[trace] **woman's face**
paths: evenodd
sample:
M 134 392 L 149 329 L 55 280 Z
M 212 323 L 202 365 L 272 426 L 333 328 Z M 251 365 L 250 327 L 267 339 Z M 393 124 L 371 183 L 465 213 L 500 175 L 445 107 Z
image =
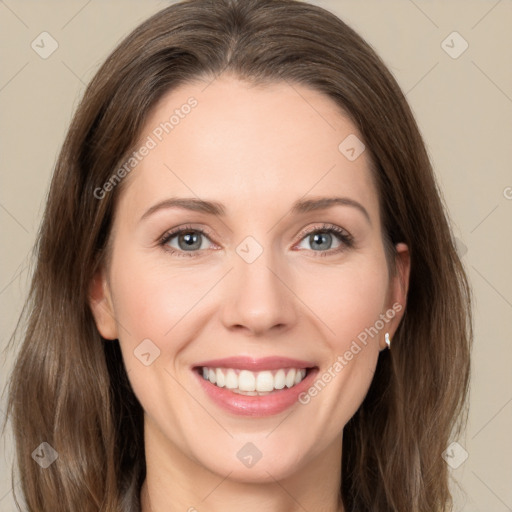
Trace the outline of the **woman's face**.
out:
M 331 456 L 339 464 L 343 427 L 360 406 L 369 387 L 386 332 L 393 336 L 403 312 L 408 276 L 408 248 L 399 243 L 399 274 L 390 276 L 384 250 L 377 192 L 369 170 L 370 162 L 357 129 L 328 97 L 300 85 L 280 83 L 258 88 L 224 75 L 210 83 L 188 84 L 165 95 L 151 115 L 137 145 L 139 164 L 127 174 L 115 215 L 110 267 L 96 276 L 91 291 L 91 303 L 100 332 L 106 339 L 118 338 L 131 385 L 144 410 L 147 453 L 242 481 L 281 479 Z

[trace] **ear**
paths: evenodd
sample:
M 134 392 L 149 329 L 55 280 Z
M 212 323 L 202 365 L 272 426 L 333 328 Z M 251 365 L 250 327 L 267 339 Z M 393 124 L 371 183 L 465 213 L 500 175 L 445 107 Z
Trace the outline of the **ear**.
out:
M 113 340 L 118 338 L 117 328 L 110 289 L 103 266 L 95 274 L 91 282 L 89 290 L 89 304 L 94 317 L 97 328 L 103 338 Z
M 384 337 L 385 332 L 388 332 L 391 341 L 395 333 L 405 312 L 408 291 L 409 287 L 410 265 L 410 253 L 408 247 L 405 243 L 400 243 L 395 246 L 396 252 L 396 271 L 390 280 L 388 294 L 388 298 L 386 306 L 389 313 L 388 317 L 393 315 L 393 317 L 386 326 L 382 333 L 380 341 L 380 350 L 387 348 Z

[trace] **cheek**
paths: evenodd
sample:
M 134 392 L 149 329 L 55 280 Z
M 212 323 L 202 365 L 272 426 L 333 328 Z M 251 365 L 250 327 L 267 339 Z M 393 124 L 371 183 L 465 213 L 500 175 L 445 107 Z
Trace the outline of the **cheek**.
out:
M 388 281 L 385 260 L 378 258 L 365 260 L 360 258 L 356 265 L 347 265 L 334 272 L 332 268 L 325 272 L 324 279 L 320 281 L 320 275 L 309 275 L 308 279 L 303 280 L 302 293 L 308 296 L 308 305 L 314 312 L 319 312 L 321 333 L 329 354 L 316 380 L 301 398 L 301 403 L 311 408 L 312 413 L 324 427 L 333 436 L 350 420 L 362 403 L 373 378 L 379 354 L 379 340 L 382 335 L 380 315 L 385 312 L 386 296 Z M 326 283 L 321 287 L 317 286 L 319 282 Z
M 367 257 L 362 257 L 338 266 L 324 266 L 323 268 L 305 269 L 296 276 L 297 288 L 297 294 L 303 301 L 316 315 L 320 321 L 319 325 L 322 330 L 331 341 L 332 347 L 339 353 L 345 350 L 347 345 L 363 333 L 377 322 L 380 314 L 384 312 L 388 287 L 387 268 L 385 258 L 376 251 Z
M 313 271 L 302 273 L 308 278 L 300 278 L 300 297 L 307 297 L 307 306 L 319 316 L 318 328 L 328 349 L 329 358 L 317 379 L 318 383 L 308 396 L 304 396 L 304 403 L 321 393 L 323 404 L 329 403 L 325 410 L 330 411 L 331 417 L 326 414 L 323 420 L 334 429 L 346 423 L 359 407 L 371 383 L 377 362 L 379 351 L 379 339 L 383 334 L 382 329 L 385 324 L 380 319 L 385 310 L 388 287 L 387 266 L 384 254 L 376 250 L 367 257 L 361 257 L 337 268 L 331 267 L 318 268 Z M 331 391 L 323 392 L 324 387 Z
M 202 297 L 211 285 L 205 275 L 186 268 L 177 269 L 159 262 L 157 266 L 148 258 L 134 251 L 133 255 L 118 259 L 112 267 L 111 279 L 115 314 L 119 324 L 119 339 L 125 365 L 132 388 L 146 412 L 158 418 L 159 410 L 175 411 L 185 407 L 187 395 L 180 392 L 180 387 L 174 385 L 175 367 L 179 364 L 181 351 L 196 334 L 194 326 L 200 324 L 197 320 L 197 312 L 202 311 L 198 305 Z
M 144 255 L 134 254 L 119 262 L 112 276 L 112 283 L 114 294 L 115 315 L 130 334 L 133 341 L 149 338 L 161 343 L 170 336 L 170 332 L 177 323 L 197 304 L 208 289 L 208 276 L 203 272 L 197 272 L 192 268 L 177 268 L 166 265 L 164 261 L 159 261 L 157 265 Z

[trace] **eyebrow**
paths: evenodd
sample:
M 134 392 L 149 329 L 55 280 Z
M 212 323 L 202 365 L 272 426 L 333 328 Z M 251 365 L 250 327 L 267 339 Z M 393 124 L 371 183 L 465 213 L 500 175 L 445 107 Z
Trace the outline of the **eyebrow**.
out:
M 223 217 L 226 215 L 226 211 L 222 203 L 194 198 L 168 198 L 150 207 L 140 218 L 139 222 L 156 212 L 163 209 L 178 208 L 204 213 L 216 216 Z M 313 197 L 315 198 L 297 200 L 292 206 L 291 211 L 292 214 L 301 214 L 328 208 L 337 205 L 354 207 L 362 213 L 370 224 L 372 224 L 368 212 L 362 204 L 350 198 L 344 197 Z

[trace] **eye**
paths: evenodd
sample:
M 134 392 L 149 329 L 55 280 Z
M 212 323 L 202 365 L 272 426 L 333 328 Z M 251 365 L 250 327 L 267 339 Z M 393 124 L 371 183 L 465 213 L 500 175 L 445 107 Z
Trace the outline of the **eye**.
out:
M 331 225 L 323 225 L 322 227 L 314 229 L 302 234 L 303 237 L 300 243 L 297 247 L 303 249 L 308 249 L 315 252 L 319 252 L 323 255 L 337 253 L 345 249 L 353 246 L 353 238 L 347 231 L 337 226 Z
M 354 243 L 353 238 L 346 230 L 334 225 L 325 224 L 321 226 L 302 233 L 301 242 L 295 247 L 311 250 L 319 256 L 325 256 L 335 254 L 353 246 Z M 185 226 L 171 230 L 161 237 L 159 244 L 167 251 L 178 256 L 199 256 L 198 252 L 211 248 L 215 245 L 210 239 L 208 234 L 202 229 L 189 226 Z M 303 245 L 309 245 L 309 247 Z
M 210 248 L 209 244 L 212 243 L 205 231 L 201 229 L 188 226 L 183 226 L 185 227 L 178 228 L 166 233 L 160 240 L 160 245 L 164 247 L 164 249 L 182 256 L 193 256 L 195 252 Z

